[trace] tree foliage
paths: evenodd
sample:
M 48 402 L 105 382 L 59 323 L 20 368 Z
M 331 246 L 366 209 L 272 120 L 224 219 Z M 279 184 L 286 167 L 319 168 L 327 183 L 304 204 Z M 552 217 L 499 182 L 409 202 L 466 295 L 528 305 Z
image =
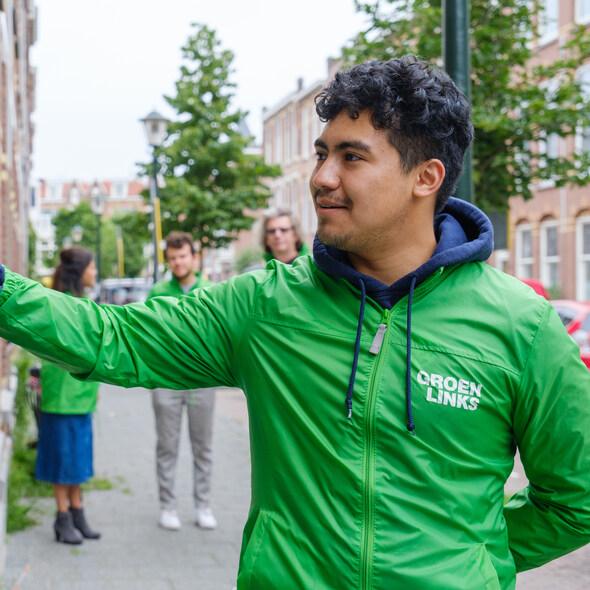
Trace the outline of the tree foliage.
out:
M 543 2 L 536 0 L 470 0 L 471 83 L 472 115 L 475 131 L 472 171 L 476 203 L 486 210 L 506 210 L 508 197 L 532 198 L 531 183 L 550 179 L 557 186 L 568 184 L 584 185 L 590 182 L 590 154 L 576 150 L 567 154 L 547 155 L 545 148 L 547 138 L 572 138 L 579 129 L 587 126 L 590 119 L 590 92 L 584 90 L 576 77 L 578 68 L 590 55 L 590 30 L 584 26 L 572 26 L 555 62 L 543 65 L 535 60 L 534 46 L 540 37 L 538 24 L 544 20 Z M 442 9 L 440 0 L 355 0 L 356 9 L 368 15 L 369 25 L 343 53 L 347 63 L 357 63 L 371 58 L 386 59 L 408 53 L 413 53 L 442 66 Z
M 100 274 L 101 278 L 118 276 L 117 245 L 116 238 L 117 230 L 119 226 L 124 245 L 124 256 L 125 276 L 130 277 L 139 276 L 145 265 L 145 260 L 143 254 L 143 244 L 150 241 L 149 234 L 145 228 L 138 220 L 140 214 L 133 213 L 117 214 L 111 219 L 101 218 L 100 257 Z M 86 248 L 96 254 L 98 234 L 98 217 L 93 212 L 88 201 L 82 201 L 75 209 L 61 209 L 53 219 L 56 236 L 56 243 L 62 247 L 72 240 L 72 230 L 76 225 L 82 228 L 81 240 L 75 244 Z M 60 260 L 57 252 L 51 257 L 47 257 L 44 262 L 47 267 L 55 267 Z
M 266 165 L 262 157 L 248 153 L 253 140 L 239 131 L 247 113 L 239 110 L 231 111 L 231 101 L 235 84 L 230 81 L 233 52 L 221 49 L 214 31 L 205 26 L 194 24 L 194 31 L 182 48 L 183 61 L 176 87 L 176 95 L 164 97 L 177 113 L 177 120 L 169 125 L 170 135 L 166 146 L 159 151 L 158 158 L 166 185 L 159 190 L 161 205 L 163 235 L 174 229 L 189 232 L 202 248 L 216 248 L 225 246 L 236 239 L 240 230 L 250 229 L 255 219 L 250 212 L 266 206 L 270 191 L 262 180 L 279 175 L 279 168 Z

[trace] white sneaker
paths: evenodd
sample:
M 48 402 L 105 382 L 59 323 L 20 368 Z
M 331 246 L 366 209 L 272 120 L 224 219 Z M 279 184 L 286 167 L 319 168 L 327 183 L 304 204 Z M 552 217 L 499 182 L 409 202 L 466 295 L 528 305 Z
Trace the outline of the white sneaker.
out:
M 181 523 L 176 510 L 170 509 L 162 509 L 160 513 L 159 526 L 165 529 L 172 530 L 177 530 L 181 529 Z
M 208 507 L 198 508 L 198 506 L 195 510 L 195 517 L 196 525 L 201 528 L 206 529 L 215 529 L 217 526 L 217 522 L 213 514 L 211 509 Z

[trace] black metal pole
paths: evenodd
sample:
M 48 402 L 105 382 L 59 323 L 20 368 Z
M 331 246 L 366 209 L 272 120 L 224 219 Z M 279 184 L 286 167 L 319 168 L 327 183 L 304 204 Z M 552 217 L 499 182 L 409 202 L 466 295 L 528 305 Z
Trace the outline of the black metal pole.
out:
M 469 5 L 468 0 L 443 0 L 443 48 L 445 68 L 471 105 L 470 60 L 469 33 Z M 469 202 L 473 202 L 472 169 L 472 151 L 470 147 L 465 155 L 464 172 L 458 183 L 455 196 Z

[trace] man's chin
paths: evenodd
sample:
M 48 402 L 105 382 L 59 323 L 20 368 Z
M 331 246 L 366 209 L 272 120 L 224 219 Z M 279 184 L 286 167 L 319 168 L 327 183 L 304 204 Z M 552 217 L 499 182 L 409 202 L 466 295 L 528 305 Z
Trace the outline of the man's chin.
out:
M 318 227 L 317 232 L 317 236 L 320 241 L 327 246 L 329 246 L 344 250 L 346 251 L 350 241 L 350 236 L 328 231 L 323 228 Z
M 192 273 L 194 272 L 190 271 L 189 272 L 184 274 L 181 276 L 173 274 L 174 278 L 179 282 L 181 282 L 187 279 L 194 274 Z

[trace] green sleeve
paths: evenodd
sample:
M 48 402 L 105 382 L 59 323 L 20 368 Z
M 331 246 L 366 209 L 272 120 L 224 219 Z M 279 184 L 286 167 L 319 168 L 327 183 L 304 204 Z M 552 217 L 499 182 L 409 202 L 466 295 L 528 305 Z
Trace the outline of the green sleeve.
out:
M 38 283 L 6 270 L 5 283 L 0 294 L 0 336 L 17 344 L 80 378 L 129 387 L 139 386 L 148 388 L 161 387 L 184 389 L 221 385 L 236 386 L 234 371 L 236 352 L 244 327 L 243 318 L 247 318 L 252 295 L 256 288 L 256 279 L 245 274 L 209 289 L 200 289 L 183 298 L 159 297 L 144 303 L 134 303 L 123 306 L 99 306 L 90 300 L 71 297 L 44 287 Z
M 590 541 L 590 372 L 579 359 L 579 349 L 565 330 L 553 308 L 549 304 L 528 359 L 523 359 L 526 363 L 516 404 L 514 419 L 514 433 L 529 485 L 518 493 L 506 504 L 504 513 L 508 528 L 510 547 L 518 572 L 534 568 L 574 550 Z

